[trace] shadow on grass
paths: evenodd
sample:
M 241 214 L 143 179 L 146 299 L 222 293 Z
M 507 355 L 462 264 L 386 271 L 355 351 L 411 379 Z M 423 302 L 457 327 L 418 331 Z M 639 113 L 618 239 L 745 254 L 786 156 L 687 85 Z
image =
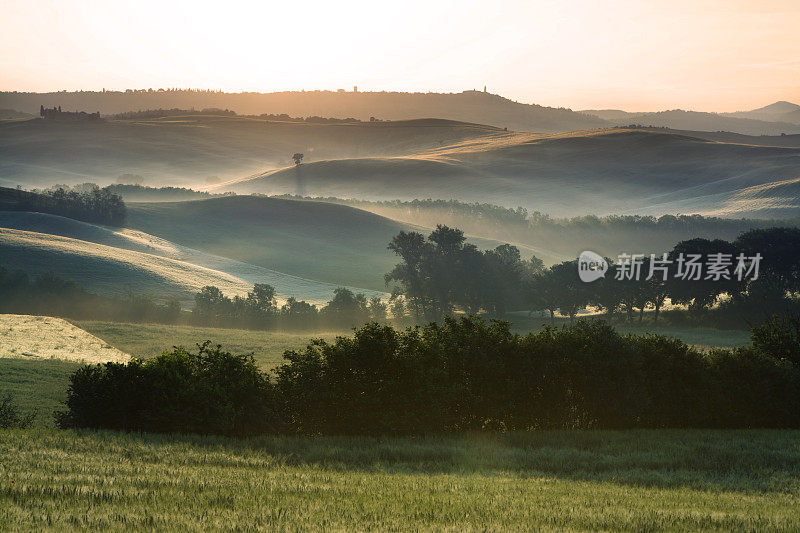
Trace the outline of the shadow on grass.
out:
M 243 440 L 203 436 L 134 434 L 84 431 L 74 432 L 72 451 L 88 445 L 87 453 L 98 446 L 124 450 L 131 459 L 175 465 L 261 468 L 268 467 L 304 466 L 335 471 L 381 472 L 415 474 L 454 474 L 507 475 L 521 477 L 549 477 L 596 482 L 608 482 L 643 487 L 673 488 L 684 487 L 702 490 L 797 493 L 800 489 L 800 431 L 776 430 L 721 431 L 703 430 L 633 430 L 629 431 L 550 431 L 412 437 L 325 437 L 269 436 Z

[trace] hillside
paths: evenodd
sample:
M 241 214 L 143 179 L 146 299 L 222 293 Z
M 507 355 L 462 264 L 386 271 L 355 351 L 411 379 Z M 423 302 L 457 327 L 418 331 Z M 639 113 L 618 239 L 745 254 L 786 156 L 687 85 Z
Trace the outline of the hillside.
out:
M 244 193 L 291 194 L 352 197 L 371 200 L 427 198 L 455 199 L 470 202 L 487 202 L 510 207 L 520 206 L 555 216 L 574 216 L 582 214 L 609 214 L 617 212 L 649 212 L 654 204 L 697 197 L 699 189 L 706 194 L 724 193 L 800 175 L 800 149 L 715 142 L 676 134 L 638 130 L 601 130 L 557 135 L 512 134 L 493 136 L 418 153 L 409 157 L 369 158 L 315 161 L 296 167 L 277 169 L 254 177 L 222 184 L 216 188 Z
M 428 233 L 429 229 L 398 222 L 355 208 L 318 202 L 307 202 L 252 196 L 238 196 L 186 202 L 139 204 L 129 204 L 129 227 L 201 251 L 295 276 L 334 284 L 347 285 L 380 291 L 385 289 L 383 274 L 389 271 L 398 260 L 388 249 L 388 244 L 399 231 L 418 231 Z M 497 246 L 501 242 L 474 238 L 475 244 L 482 248 Z M 523 246 L 522 253 L 529 257 L 534 251 Z
M 618 110 L 587 110 L 581 111 L 619 126 L 636 125 L 662 127 L 680 130 L 694 130 L 715 132 L 720 131 L 731 132 L 747 135 L 769 135 L 796 134 L 800 133 L 800 123 L 792 123 L 790 117 L 780 114 L 739 113 L 721 114 L 682 110 L 678 109 L 665 111 L 634 113 Z
M 761 120 L 785 122 L 791 123 L 800 124 L 800 105 L 785 101 L 780 101 L 763 107 L 751 110 L 723 114 L 728 116 Z
M 144 120 L 114 120 L 81 122 L 33 120 L 0 123 L 0 185 L 12 187 L 21 183 L 25 188 L 90 181 L 103 185 L 113 182 L 122 174 L 141 175 L 144 185 L 210 185 L 232 178 L 290 164 L 292 153 L 301 152 L 309 162 L 321 159 L 402 155 L 503 133 L 492 127 L 441 120 L 421 120 L 384 123 L 323 124 L 268 121 L 245 117 L 186 115 Z
M 13 268 L 21 268 L 31 272 L 53 271 L 63 277 L 76 280 L 83 286 L 106 295 L 120 294 L 130 286 L 138 293 L 148 293 L 157 297 L 174 297 L 190 305 L 197 290 L 206 285 L 216 285 L 228 296 L 244 295 L 256 283 L 266 283 L 275 287 L 279 304 L 291 296 L 317 304 L 325 304 L 332 296 L 337 284 L 316 281 L 188 248 L 140 231 L 105 227 L 41 213 L 11 212 L 0 211 L 0 263 Z M 377 292 L 351 287 L 370 296 Z
M 25 270 L 31 273 L 53 272 L 64 278 L 74 280 L 87 289 L 109 296 L 124 294 L 128 288 L 134 288 L 136 293 L 151 295 L 158 298 L 175 298 L 184 302 L 192 301 L 194 292 L 207 285 L 217 285 L 228 294 L 245 294 L 251 286 L 240 278 L 185 262 L 136 251 L 46 233 L 0 228 L 0 262 L 8 268 Z
M 91 364 L 109 362 L 125 363 L 131 359 L 129 355 L 109 345 L 104 341 L 60 318 L 39 316 L 0 314 L 0 358 L 21 358 L 33 360 L 53 359 Z
M 401 120 L 429 117 L 492 125 L 497 127 L 523 131 L 552 132 L 602 127 L 608 124 L 598 118 L 562 108 L 553 108 L 520 103 L 489 93 L 470 90 L 459 93 L 413 93 L 391 92 L 313 91 L 265 93 L 226 93 L 206 91 L 129 91 L 36 93 L 0 92 L 0 106 L 38 114 L 40 105 L 61 105 L 64 109 L 99 110 L 103 115 L 142 109 L 203 108 L 229 109 L 241 114 L 287 114 L 291 116 L 317 116 L 369 120 L 371 116 L 384 120 Z
M 726 217 L 767 218 L 784 218 L 800 216 L 800 177 L 715 193 L 713 192 L 706 194 L 707 188 L 697 187 L 694 197 L 677 200 L 670 200 L 665 196 L 665 202 L 641 210 L 645 212 L 649 211 L 656 213 L 666 210 L 697 213 L 707 216 Z

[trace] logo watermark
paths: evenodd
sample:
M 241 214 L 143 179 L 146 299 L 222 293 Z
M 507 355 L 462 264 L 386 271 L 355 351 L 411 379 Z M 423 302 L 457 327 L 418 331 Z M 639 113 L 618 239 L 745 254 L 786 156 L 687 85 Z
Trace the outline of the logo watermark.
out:
M 762 256 L 759 252 L 752 256 L 748 256 L 742 253 L 736 255 L 728 253 L 688 254 L 681 253 L 671 259 L 668 253 L 652 254 L 623 253 L 618 255 L 617 260 L 613 265 L 615 272 L 614 279 L 619 281 L 628 280 L 638 281 L 642 279 L 649 280 L 655 278 L 665 281 L 671 278 L 687 281 L 719 281 L 723 280 L 754 281 L 758 279 Z M 592 282 L 605 276 L 610 267 L 607 260 L 593 251 L 583 251 L 578 258 L 578 275 L 583 282 Z
M 604 277 L 609 267 L 608 263 L 604 257 L 592 251 L 583 251 L 580 255 L 578 261 L 578 270 L 581 281 L 586 282 L 591 282 Z

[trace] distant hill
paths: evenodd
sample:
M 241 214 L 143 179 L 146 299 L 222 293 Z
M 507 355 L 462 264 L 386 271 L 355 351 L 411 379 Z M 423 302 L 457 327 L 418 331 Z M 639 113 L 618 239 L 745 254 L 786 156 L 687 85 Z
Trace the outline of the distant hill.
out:
M 800 105 L 785 101 L 780 101 L 763 107 L 752 110 L 725 114 L 727 116 L 760 120 L 782 122 L 800 124 Z
M 0 264 L 34 273 L 50 271 L 106 295 L 123 294 L 128 288 L 160 298 L 175 297 L 190 305 L 197 290 L 206 285 L 218 285 L 227 295 L 242 295 L 256 283 L 267 283 L 276 288 L 279 302 L 291 296 L 321 305 L 332 298 L 334 290 L 341 285 L 370 296 L 385 292 L 383 276 L 398 261 L 386 246 L 399 231 L 420 231 L 427 234 L 430 229 L 399 222 L 347 206 L 260 197 L 227 197 L 197 201 L 131 204 L 129 228 L 109 228 L 48 214 L 0 210 Z M 502 243 L 491 239 L 474 238 L 469 240 L 481 248 L 493 248 Z M 528 247 L 520 246 L 526 259 L 535 252 Z M 547 261 L 557 259 L 544 254 L 537 254 Z
M 35 93 L 0 92 L 0 107 L 11 107 L 38 114 L 39 106 L 60 105 L 65 109 L 85 109 L 110 114 L 147 109 L 196 108 L 212 108 L 229 109 L 241 114 L 283 113 L 293 116 L 316 116 L 370 120 L 371 116 L 384 120 L 400 120 L 430 117 L 484 124 L 521 131 L 548 132 L 568 131 L 607 126 L 603 120 L 562 108 L 553 108 L 515 102 L 497 95 L 473 90 L 455 93 L 354 92 L 350 91 L 314 91 L 263 93 L 228 93 L 208 91 L 127 91 Z
M 150 254 L 55 234 L 7 228 L 0 224 L 0 264 L 13 269 L 19 268 L 32 273 L 53 272 L 64 278 L 74 280 L 88 289 L 108 296 L 123 295 L 129 287 L 139 294 L 148 294 L 157 298 L 174 298 L 190 303 L 194 293 L 207 284 L 218 286 L 229 294 L 245 294 L 250 285 L 242 280 L 230 275 L 183 262 Z M 53 217 L 52 223 L 59 224 L 63 222 L 59 217 Z M 17 216 L 25 213 L 12 213 Z
M 800 123 L 791 123 L 787 121 L 785 115 L 775 114 L 763 114 L 735 113 L 723 114 L 678 110 L 637 113 L 632 113 L 619 110 L 586 110 L 581 112 L 593 115 L 620 126 L 634 125 L 664 127 L 674 129 L 708 131 L 723 131 L 749 135 L 767 135 L 800 134 Z
M 666 211 L 671 212 L 697 213 L 706 216 L 735 218 L 768 219 L 792 218 L 796 220 L 800 215 L 800 177 L 777 180 L 757 185 L 734 187 L 721 189 L 713 184 L 709 186 L 703 185 L 693 188 L 693 195 L 663 195 L 652 198 L 653 204 L 649 206 L 642 206 L 637 212 L 648 214 L 658 214 Z
M 673 199 L 692 198 L 700 194 L 724 193 L 800 175 L 800 149 L 717 142 L 681 135 L 652 131 L 618 129 L 553 135 L 518 134 L 485 138 L 404 157 L 339 159 L 318 161 L 274 170 L 249 178 L 219 185 L 218 190 L 232 190 L 239 193 L 292 194 L 347 197 L 376 200 L 427 198 L 454 199 L 469 202 L 487 202 L 508 207 L 520 206 L 555 216 L 573 216 L 584 214 L 634 213 L 664 203 L 663 196 Z M 682 212 L 665 208 L 658 214 Z
M 89 181 L 104 185 L 116 181 L 121 174 L 141 175 L 143 184 L 156 186 L 175 185 L 203 186 L 289 164 L 293 152 L 305 153 L 305 161 L 336 158 L 404 155 L 483 137 L 500 135 L 504 132 L 493 127 L 442 120 L 421 120 L 344 124 L 314 124 L 290 122 L 274 122 L 244 117 L 187 115 L 138 120 L 110 120 L 99 122 L 79 122 L 35 120 L 0 122 L 0 187 L 21 184 L 27 188 Z

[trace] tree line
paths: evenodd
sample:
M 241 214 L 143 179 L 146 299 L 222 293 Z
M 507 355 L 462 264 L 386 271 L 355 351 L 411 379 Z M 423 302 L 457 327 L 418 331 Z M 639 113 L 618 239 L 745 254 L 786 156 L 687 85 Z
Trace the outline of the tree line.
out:
M 267 284 L 256 284 L 246 295 L 230 297 L 214 286 L 203 287 L 194 296 L 194 304 L 191 309 L 183 309 L 180 301 L 174 298 L 158 299 L 146 294 L 139 294 L 128 288 L 111 297 L 102 296 L 88 291 L 73 280 L 65 279 L 51 272 L 45 272 L 32 275 L 22 270 L 11 270 L 0 264 L 0 313 L 42 314 L 84 320 L 107 320 L 144 323 L 181 324 L 263 330 L 294 329 L 299 330 L 344 329 L 372 321 L 387 322 L 392 315 L 397 323 L 406 323 L 411 318 L 406 310 L 402 299 L 395 300 L 391 306 L 378 296 L 368 298 L 363 294 L 341 287 L 334 290 L 333 297 L 322 307 L 291 297 L 279 306 L 274 287 Z
M 368 298 L 362 293 L 355 293 L 349 289 L 341 287 L 335 289 L 333 296 L 325 305 L 318 307 L 305 301 L 290 297 L 282 305 L 278 305 L 274 288 L 266 284 L 255 284 L 252 290 L 245 296 L 226 297 L 219 288 L 212 286 L 205 287 L 195 295 L 195 304 L 192 313 L 192 322 L 196 324 L 255 329 L 295 329 L 316 330 L 330 328 L 341 329 L 360 325 L 370 321 L 385 322 L 389 320 L 389 306 L 380 296 Z M 393 317 L 400 321 L 407 317 L 402 299 L 394 301 L 391 309 Z
M 773 314 L 800 311 L 797 296 L 800 291 L 800 229 L 780 227 L 747 231 L 731 242 L 698 238 L 681 241 L 670 250 L 652 254 L 643 252 L 636 279 L 615 276 L 613 270 L 622 266 L 618 259 L 606 258 L 612 272 L 592 283 L 580 281 L 578 258 L 546 268 L 536 257 L 523 261 L 517 248 L 507 244 L 483 252 L 467 242 L 463 231 L 440 225 L 426 238 L 418 232 L 400 232 L 388 246 L 401 260 L 384 278 L 394 297 L 402 296 L 415 316 L 423 320 L 432 320 L 458 312 L 503 316 L 508 311 L 546 311 L 553 320 L 557 312 L 573 320 L 582 309 L 592 307 L 604 311 L 609 319 L 621 316 L 630 321 L 643 321 L 645 310 L 652 310 L 656 323 L 666 302 L 686 306 L 691 320 L 717 320 L 716 325 L 746 326 L 763 321 Z M 726 275 L 708 278 L 705 273 L 697 279 L 678 276 L 677 267 L 688 257 L 715 257 L 720 253 L 729 264 Z M 762 256 L 756 279 L 740 279 L 732 273 L 738 256 L 753 257 Z M 650 273 L 654 260 L 668 265 L 665 272 Z M 708 313 L 720 301 L 713 314 Z
M 700 353 L 679 340 L 655 335 L 620 335 L 603 320 L 586 321 L 521 336 L 510 331 L 508 323 L 471 317 L 446 317 L 443 321 L 405 330 L 372 323 L 334 341 L 314 340 L 304 349 L 285 352 L 285 362 L 269 374 L 258 368 L 252 356 L 231 354 L 206 342 L 193 352 L 178 347 L 151 360 L 84 366 L 71 375 L 65 410 L 56 416 L 61 428 L 98 428 L 131 431 L 197 433 L 242 436 L 275 433 L 326 434 L 429 434 L 449 432 L 554 429 L 702 428 L 800 428 L 800 322 L 780 317 L 753 331 L 750 347 Z
M 118 227 L 124 225 L 127 215 L 127 209 L 121 196 L 112 192 L 107 188 L 101 188 L 94 184 L 87 183 L 75 186 L 59 185 L 46 189 L 26 191 L 20 189 L 0 188 L 0 208 L 6 210 L 39 212 L 67 217 L 86 222 L 102 224 Z

